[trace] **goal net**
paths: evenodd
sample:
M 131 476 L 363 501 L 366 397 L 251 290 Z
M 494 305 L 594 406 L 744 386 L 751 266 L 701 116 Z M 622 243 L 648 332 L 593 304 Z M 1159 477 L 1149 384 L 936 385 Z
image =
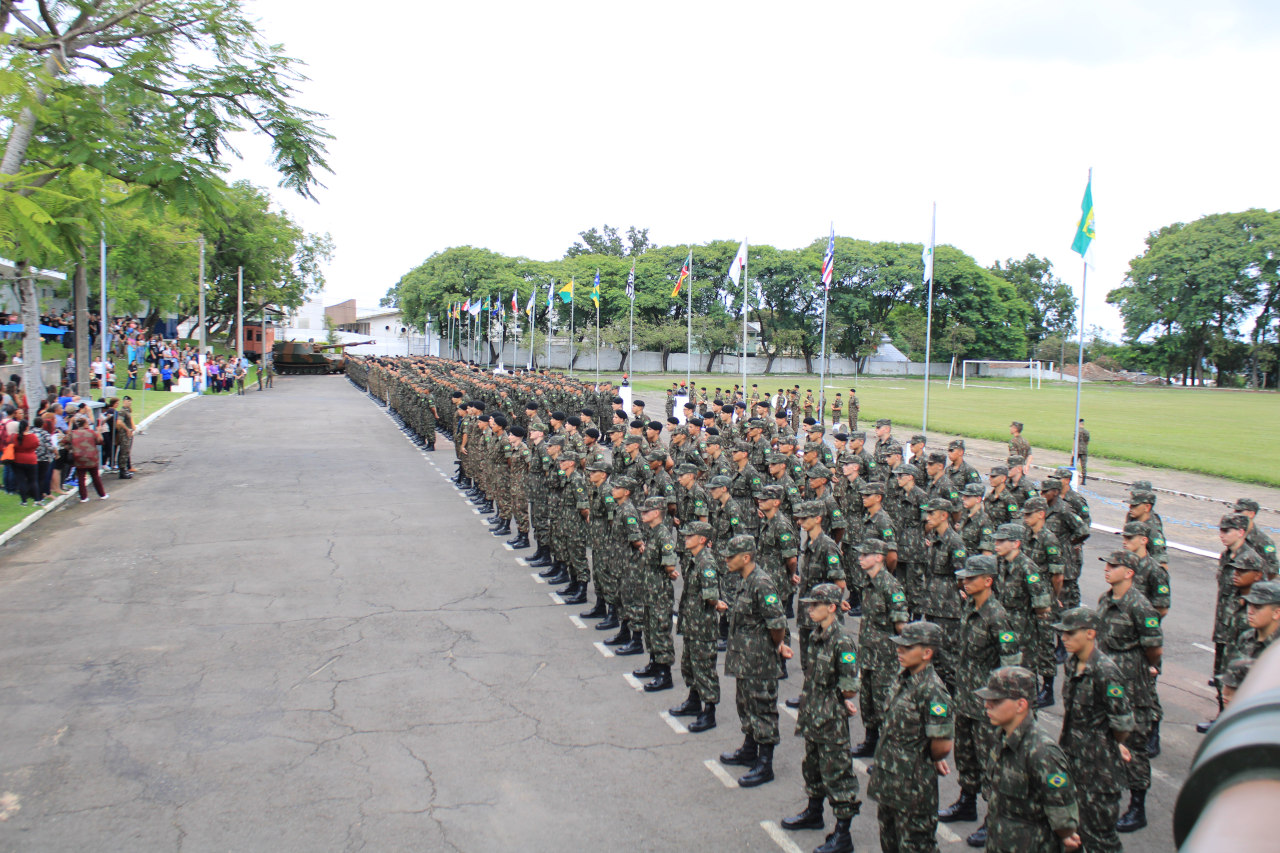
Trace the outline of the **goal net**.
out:
M 1016 361 L 981 359 L 966 359 L 961 364 L 961 387 L 966 388 L 969 378 L 1021 378 L 1025 376 L 1028 380 L 1028 387 L 1034 389 L 1040 387 L 1044 371 L 1044 362 L 1037 360 Z

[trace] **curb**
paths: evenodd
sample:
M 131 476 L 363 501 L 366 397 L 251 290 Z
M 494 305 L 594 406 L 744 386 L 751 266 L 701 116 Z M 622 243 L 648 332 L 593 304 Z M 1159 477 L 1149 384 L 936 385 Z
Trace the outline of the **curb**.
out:
M 0 534 L 0 546 L 4 545 L 37 521 L 58 508 L 75 496 L 74 493 L 60 495 L 4 532 Z M 173 401 L 140 422 L 135 429 L 139 432 L 145 427 L 157 420 L 178 406 L 201 395 L 193 393 Z

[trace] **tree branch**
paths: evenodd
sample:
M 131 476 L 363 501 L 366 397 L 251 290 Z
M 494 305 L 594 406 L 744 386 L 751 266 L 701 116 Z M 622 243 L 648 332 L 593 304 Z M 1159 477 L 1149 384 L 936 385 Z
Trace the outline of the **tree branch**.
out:
M 27 28 L 35 35 L 46 37 L 50 37 L 51 34 L 45 31 L 42 27 L 20 10 L 11 8 L 10 11 L 11 15 Z
M 56 23 L 48 7 L 46 0 L 37 0 L 38 7 L 40 11 L 40 14 L 48 29 L 49 33 L 56 38 L 59 34 Z

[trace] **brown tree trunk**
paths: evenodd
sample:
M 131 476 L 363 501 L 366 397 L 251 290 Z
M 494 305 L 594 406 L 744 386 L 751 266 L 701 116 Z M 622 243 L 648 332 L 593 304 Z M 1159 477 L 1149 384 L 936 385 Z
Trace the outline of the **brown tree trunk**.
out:
M 38 400 L 43 399 L 45 390 L 41 370 L 41 338 L 39 332 L 39 316 L 37 290 L 33 272 L 24 262 L 19 264 L 19 275 L 18 286 L 21 320 L 24 326 L 22 351 L 23 367 L 22 371 L 23 389 L 30 403 L 34 406 Z M 27 411 L 26 416 L 30 418 L 33 413 Z

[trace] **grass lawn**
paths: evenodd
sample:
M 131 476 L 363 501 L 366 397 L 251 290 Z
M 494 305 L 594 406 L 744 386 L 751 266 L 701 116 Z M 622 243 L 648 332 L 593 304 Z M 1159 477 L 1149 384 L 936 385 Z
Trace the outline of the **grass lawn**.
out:
M 1280 397 L 1277 393 L 1119 385 L 1085 384 L 1080 412 L 1091 435 L 1091 455 L 1226 477 L 1238 481 L 1280 486 L 1280 445 L 1276 426 L 1280 419 Z M 983 379 L 962 390 L 956 383 L 948 390 L 945 380 L 930 382 L 930 430 L 1005 441 L 1011 419 L 1025 422 L 1025 436 L 1036 447 L 1070 451 L 1073 438 L 1075 386 L 1069 383 L 1045 383 L 1041 390 L 1029 391 L 1026 381 Z M 847 397 L 849 387 L 859 388 L 860 424 L 869 427 L 876 417 L 891 417 L 901 428 L 921 426 L 923 385 L 919 379 L 844 377 L 828 382 L 828 403 L 838 389 Z M 661 414 L 665 390 L 672 380 L 684 381 L 684 374 L 638 374 L 631 377 L 633 388 L 649 397 L 648 404 Z M 748 376 L 748 384 L 757 381 L 765 392 L 798 384 L 817 393 L 817 376 Z M 723 374 L 693 375 L 695 384 L 731 388 L 741 378 Z M 619 381 L 619 374 L 601 374 L 602 380 Z M 577 377 L 590 380 L 595 374 L 577 370 Z M 1218 426 L 1223 437 L 1215 440 L 1213 428 Z

